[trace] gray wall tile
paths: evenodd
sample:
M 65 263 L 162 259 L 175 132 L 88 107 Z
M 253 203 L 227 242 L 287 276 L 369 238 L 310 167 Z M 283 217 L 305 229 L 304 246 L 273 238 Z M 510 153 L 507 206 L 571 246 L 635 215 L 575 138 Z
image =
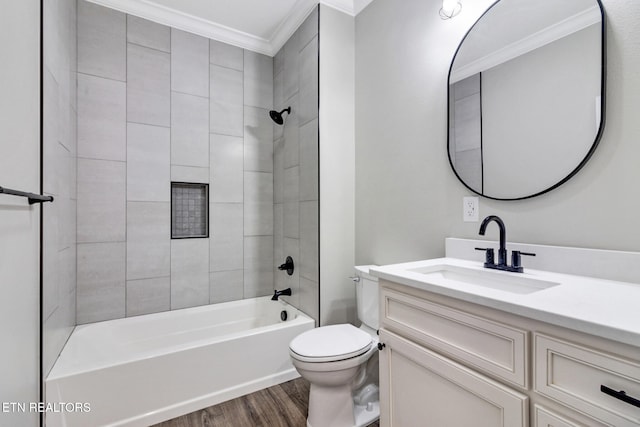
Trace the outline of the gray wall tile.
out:
M 42 154 L 45 160 L 43 167 L 44 189 L 47 193 L 56 194 L 57 190 L 53 182 L 58 172 L 59 167 L 55 164 L 56 150 L 58 145 L 60 120 L 59 109 L 59 88 L 55 79 L 49 70 L 45 69 L 43 75 L 43 137 L 44 141 Z
M 77 203 L 75 200 L 59 197 L 54 201 L 58 202 L 58 206 L 56 209 L 59 217 L 57 222 L 58 232 L 57 240 L 58 250 L 61 250 L 70 247 L 74 247 L 76 243 L 77 215 L 76 217 L 77 207 Z
M 319 259 L 318 212 L 318 201 L 309 201 L 307 202 L 300 202 L 300 276 L 313 281 L 319 282 Z
M 155 278 L 138 280 L 128 280 L 126 283 L 126 317 L 160 312 L 170 310 L 170 277 Z
M 283 236 L 287 238 L 299 238 L 300 235 L 299 230 L 299 204 L 296 200 L 291 202 L 286 202 L 283 204 L 284 208 L 283 213 Z
M 256 237 L 244 237 L 244 298 L 251 298 L 273 294 L 273 236 L 258 236 Z
M 293 167 L 284 169 L 283 190 L 283 202 L 298 202 L 299 200 L 300 169 L 298 165 Z
M 249 106 L 271 109 L 273 101 L 273 58 L 265 55 L 245 50 L 244 53 L 244 105 Z
M 170 202 L 127 202 L 127 276 L 127 280 L 161 277 L 170 275 Z
M 315 319 L 317 325 L 319 325 L 318 321 L 319 319 L 319 305 L 320 295 L 318 282 L 309 280 L 301 276 L 300 281 L 300 304 L 299 308 L 306 314 Z
M 171 310 L 176 309 L 204 305 L 209 303 L 209 239 L 204 238 L 200 239 L 173 239 L 171 242 Z
M 126 23 L 125 14 L 120 12 L 85 1 L 79 0 L 77 9 L 78 17 L 78 42 L 77 51 L 79 72 L 122 81 L 126 80 Z
M 277 269 L 278 262 L 283 263 L 286 257 L 284 254 L 283 221 L 284 215 L 282 202 L 274 205 L 273 209 L 274 211 L 274 231 L 273 235 L 274 239 L 274 269 L 273 267 L 274 275 L 274 286 L 277 290 L 283 288 L 284 278 L 280 270 Z
M 312 200 L 318 200 L 318 190 L 319 176 L 318 168 L 319 164 L 318 125 L 318 120 L 314 119 L 300 128 L 300 147 L 299 151 L 300 157 L 300 166 L 299 197 L 301 201 Z
M 210 106 L 210 132 L 219 134 L 242 137 L 243 133 L 243 106 L 241 105 L 230 104 L 221 102 L 211 99 Z
M 127 15 L 127 41 L 132 43 L 166 52 L 171 52 L 171 28 L 145 19 L 130 15 Z
M 210 63 L 213 64 L 242 71 L 243 69 L 243 49 L 238 47 L 234 46 L 214 40 L 210 40 Z
M 170 54 L 156 50 L 129 43 L 127 47 L 127 121 L 169 127 L 170 125 Z
M 210 171 L 211 175 L 210 182 L 210 202 L 222 202 L 243 203 L 243 139 L 241 138 L 223 135 L 210 134 Z
M 294 96 L 287 101 L 286 104 L 291 107 L 291 113 L 286 118 L 283 126 L 284 144 L 284 168 L 288 168 L 299 164 L 299 107 L 298 96 Z
M 303 125 L 313 119 L 318 117 L 319 82 L 318 77 L 318 40 L 316 36 L 301 52 L 300 55 L 300 64 L 299 115 L 299 124 Z
M 77 146 L 79 157 L 99 159 L 124 161 L 126 157 L 126 83 L 82 74 L 78 74 L 77 84 L 78 88 L 77 95 L 78 99 Z
M 298 50 L 302 51 L 315 36 L 318 35 L 319 29 L 319 12 L 318 7 L 315 7 L 313 11 L 310 14 L 300 26 L 297 31 L 298 35 Z
M 243 281 L 244 279 L 243 270 L 236 270 L 232 271 L 210 272 L 210 304 L 240 300 L 243 298 Z
M 281 288 L 275 288 L 280 289 L 292 288 L 292 295 L 289 297 L 284 297 L 283 299 L 296 307 L 299 307 L 300 301 L 300 291 L 299 287 L 300 283 L 298 263 L 299 263 L 299 240 L 284 237 L 283 255 L 283 263 L 287 256 L 291 256 L 294 261 L 294 271 L 292 275 L 288 275 L 285 271 L 278 271 L 276 274 L 284 277 L 283 283 Z M 280 260 L 276 259 L 274 264 L 279 264 Z
M 223 67 L 212 65 L 210 68 L 210 76 L 211 80 L 210 95 L 211 99 L 222 103 L 238 105 L 243 105 L 243 72 Z
M 76 297 L 75 292 L 64 296 L 64 301 L 61 301 L 60 305 L 43 324 L 43 364 L 44 372 L 48 374 L 65 344 L 72 332 L 76 324 Z
M 68 199 L 75 196 L 75 173 L 76 157 L 64 145 L 54 140 L 45 142 L 44 147 L 46 147 L 44 154 L 45 158 L 49 164 L 44 163 L 45 171 L 44 191 L 49 194 L 60 196 Z
M 60 249 L 59 236 L 59 228 L 58 224 L 61 220 L 59 211 L 59 207 L 49 204 L 44 211 L 43 244 L 43 277 L 47 278 L 46 285 L 43 290 L 43 317 L 48 318 L 57 308 L 59 303 L 58 299 L 61 285 L 59 279 L 61 266 L 59 253 Z
M 273 86 L 274 95 L 273 102 L 273 107 L 269 109 L 274 109 L 280 111 L 287 107 L 285 103 L 283 92 L 283 85 L 284 73 L 280 72 L 274 79 Z M 275 140 L 283 137 L 284 133 L 284 126 L 281 126 L 273 124 L 274 141 Z
M 283 74 L 284 82 L 283 91 L 284 99 L 289 99 L 298 92 L 299 84 L 299 60 L 298 31 L 284 44 L 284 63 Z
M 273 64 L 273 72 L 274 76 L 278 76 L 283 71 L 284 67 L 285 49 L 281 48 L 274 57 Z
M 189 166 L 171 165 L 171 180 L 175 182 L 182 182 L 205 183 L 203 184 L 209 183 L 210 177 L 210 172 L 209 167 L 193 167 Z M 207 166 L 209 163 L 207 160 Z
M 244 167 L 245 171 L 250 171 L 273 172 L 273 130 L 274 126 L 271 120 L 267 109 L 244 106 Z
M 126 195 L 125 177 L 126 173 L 125 163 L 110 161 L 86 159 L 78 159 L 78 189 L 77 234 L 78 242 L 125 242 L 126 207 L 125 203 Z
M 210 242 L 210 271 L 242 270 L 243 266 L 243 247 L 244 243 L 243 236 L 243 204 L 237 203 L 211 203 L 210 208 L 211 233 Z
M 59 285 L 59 302 L 63 302 L 66 295 L 76 291 L 77 287 L 77 268 L 76 266 L 77 248 L 75 244 L 74 246 L 63 249 L 58 252 L 59 267 L 58 271 Z
M 168 128 L 134 123 L 127 123 L 127 201 L 147 201 L 170 202 L 170 132 Z
M 237 136 L 243 136 L 243 72 L 218 66 L 212 65 L 210 68 L 210 131 L 214 133 Z
M 95 243 L 78 245 L 78 278 L 77 301 L 77 323 L 81 324 L 125 317 L 125 242 L 116 243 Z
M 172 28 L 171 33 L 171 90 L 205 97 L 209 96 L 209 39 L 193 34 Z
M 274 141 L 273 167 L 274 181 L 274 203 L 283 203 L 283 194 L 284 172 L 284 139 L 281 139 Z
M 273 80 L 275 65 L 272 58 L 179 31 L 139 18 L 116 13 L 120 17 L 122 30 L 97 23 L 95 29 L 86 24 L 82 34 L 119 30 L 118 49 L 91 52 L 83 57 L 87 66 L 95 63 L 96 75 L 107 74 L 108 80 L 80 74 L 78 99 L 85 113 L 76 126 L 86 140 L 76 149 L 86 155 L 78 161 L 78 221 L 56 222 L 56 233 L 67 235 L 70 228 L 77 228 L 80 242 L 119 242 L 123 258 L 111 273 L 120 277 L 117 288 L 107 283 L 104 292 L 110 317 L 118 306 L 119 317 L 271 294 L 274 282 L 274 246 L 278 244 L 280 256 L 284 251 L 284 204 L 274 209 L 274 179 L 279 179 L 281 201 L 284 178 L 284 145 L 279 151 L 279 173 L 274 170 L 274 126 L 267 115 L 274 104 Z M 210 183 L 211 239 L 169 240 L 170 220 L 169 185 L 170 181 Z M 50 119 L 48 134 L 61 143 L 52 146 L 52 154 L 62 163 L 74 163 L 74 127 L 60 128 L 56 125 L 74 116 L 72 107 L 76 96 L 69 96 L 48 109 Z M 73 168 L 58 168 L 49 181 L 53 190 L 75 198 L 74 185 L 58 185 L 63 182 L 73 183 Z M 100 299 L 101 285 L 92 282 L 83 288 L 83 307 Z M 110 11 L 81 1 L 87 23 Z M 278 99 L 285 99 L 285 53 L 284 49 L 279 57 L 281 81 Z M 298 139 L 298 119 L 286 117 L 292 148 Z M 56 276 L 59 284 L 70 282 L 71 270 L 60 268 Z M 103 41 L 90 34 L 86 42 L 77 43 L 85 50 Z M 298 80 L 296 75 L 289 86 L 295 96 L 287 104 L 297 100 Z M 298 72 L 298 55 L 288 62 L 290 72 Z M 62 84 L 64 93 L 72 84 L 53 77 L 53 81 Z M 73 289 L 56 285 L 59 292 L 76 293 Z M 297 145 L 290 161 L 298 162 Z M 285 136 L 285 127 L 277 127 L 279 137 Z M 103 92 L 89 93 L 97 85 Z M 65 257 L 71 250 L 58 250 Z M 66 217 L 67 213 L 57 213 L 56 218 Z M 295 43 L 290 43 L 290 51 L 296 50 Z M 120 76 L 112 74 L 120 66 Z M 59 260 L 57 267 L 67 265 Z M 278 231 L 277 244 L 273 232 Z
M 188 166 L 209 167 L 209 98 L 175 92 L 171 92 L 171 164 Z
M 255 172 L 244 172 L 244 199 L 245 203 L 249 203 L 264 202 L 273 203 L 273 173 Z
M 249 202 L 244 203 L 244 236 L 256 236 L 273 235 L 273 202 L 259 202 L 255 203 Z
M 43 2 L 43 48 L 43 103 L 44 110 L 43 161 L 44 165 L 43 182 L 45 194 L 55 195 L 55 203 L 43 205 L 43 282 L 43 324 L 42 361 L 44 375 L 48 374 L 76 323 L 76 196 L 77 114 L 77 82 L 76 71 L 77 63 L 76 0 L 58 0 Z

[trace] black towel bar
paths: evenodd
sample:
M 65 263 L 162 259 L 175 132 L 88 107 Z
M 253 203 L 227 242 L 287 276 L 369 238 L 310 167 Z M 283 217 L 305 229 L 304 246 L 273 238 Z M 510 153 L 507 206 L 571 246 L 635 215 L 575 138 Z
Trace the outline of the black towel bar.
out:
M 17 196 L 24 197 L 28 198 L 28 201 L 30 205 L 37 203 L 49 202 L 53 202 L 54 198 L 51 196 L 47 196 L 15 190 L 10 189 L 6 188 L 0 186 L 0 194 L 4 194 Z

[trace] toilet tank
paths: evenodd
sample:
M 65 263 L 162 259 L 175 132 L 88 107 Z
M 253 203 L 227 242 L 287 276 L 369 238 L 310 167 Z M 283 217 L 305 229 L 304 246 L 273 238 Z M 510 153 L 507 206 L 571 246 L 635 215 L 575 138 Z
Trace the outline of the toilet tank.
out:
M 355 266 L 355 274 L 360 280 L 356 282 L 356 298 L 357 314 L 360 321 L 364 324 L 375 330 L 379 329 L 378 311 L 379 313 L 379 295 L 378 278 L 370 275 L 369 270 L 370 267 L 375 267 L 375 265 L 368 265 L 364 266 Z

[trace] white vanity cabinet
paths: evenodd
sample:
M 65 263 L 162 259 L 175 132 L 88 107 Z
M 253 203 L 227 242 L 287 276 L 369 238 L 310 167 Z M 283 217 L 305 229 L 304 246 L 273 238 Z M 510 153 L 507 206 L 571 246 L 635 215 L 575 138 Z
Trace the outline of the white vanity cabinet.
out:
M 640 398 L 640 348 L 611 341 L 500 310 L 380 279 L 380 342 L 385 345 L 380 352 L 380 389 L 381 425 L 387 427 L 469 427 L 487 426 L 516 427 L 525 426 L 544 427 L 613 426 L 617 427 L 640 426 L 640 408 L 624 402 L 601 391 L 600 385 Z

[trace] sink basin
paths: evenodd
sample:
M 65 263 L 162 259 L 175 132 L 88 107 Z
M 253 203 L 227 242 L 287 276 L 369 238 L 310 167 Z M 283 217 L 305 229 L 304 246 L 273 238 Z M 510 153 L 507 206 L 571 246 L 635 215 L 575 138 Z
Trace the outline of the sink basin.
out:
M 408 271 L 424 275 L 424 280 L 436 284 L 448 286 L 454 285 L 475 286 L 494 289 L 519 294 L 529 294 L 540 291 L 559 285 L 560 283 L 528 276 L 524 276 L 520 273 L 515 273 L 492 270 L 481 268 L 468 268 L 460 266 L 447 264 L 438 264 L 409 270 Z

